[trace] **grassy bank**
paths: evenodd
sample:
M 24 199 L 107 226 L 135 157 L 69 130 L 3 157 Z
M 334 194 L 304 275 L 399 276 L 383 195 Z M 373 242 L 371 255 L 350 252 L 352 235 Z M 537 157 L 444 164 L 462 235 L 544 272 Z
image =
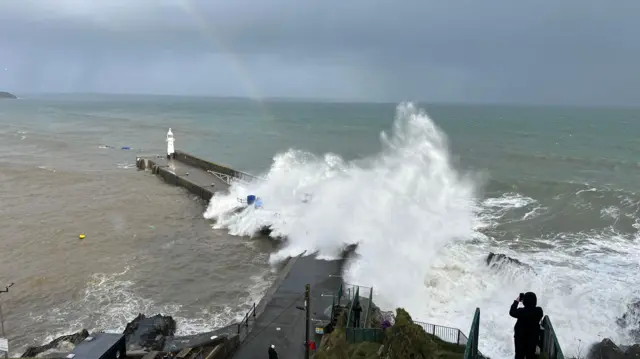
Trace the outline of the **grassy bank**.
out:
M 346 341 L 346 314 L 342 315 L 338 321 L 335 330 L 324 339 L 314 358 L 318 359 L 403 359 L 418 358 L 427 359 L 431 358 L 448 359 L 463 359 L 465 347 L 459 345 L 446 342 L 430 334 L 426 333 L 420 325 L 414 323 L 410 315 L 404 309 L 400 308 L 396 312 L 396 317 L 394 325 L 386 331 L 385 337 L 382 343 L 364 342 L 352 344 Z

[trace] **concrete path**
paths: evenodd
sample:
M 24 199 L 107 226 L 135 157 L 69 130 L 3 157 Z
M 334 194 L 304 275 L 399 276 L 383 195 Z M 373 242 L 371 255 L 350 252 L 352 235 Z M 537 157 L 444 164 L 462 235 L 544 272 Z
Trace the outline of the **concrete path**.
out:
M 174 159 L 170 160 L 163 156 L 139 156 L 137 159 L 137 166 L 141 169 L 148 169 L 153 170 L 156 175 L 163 178 L 168 183 L 180 186 L 208 201 L 214 193 L 227 191 L 230 186 L 223 178 L 228 177 L 222 174 L 215 173 Z
M 304 358 L 305 348 L 305 311 L 295 307 L 304 307 L 305 284 L 311 284 L 311 306 L 312 320 L 309 337 L 314 338 L 315 323 L 329 319 L 333 293 L 337 291 L 342 282 L 340 275 L 343 261 L 328 261 L 318 260 L 313 256 L 306 256 L 298 259 L 271 298 L 267 298 L 267 303 L 264 311 L 258 317 L 248 337 L 243 342 L 233 358 L 242 359 L 267 358 L 269 346 L 274 344 L 280 358 L 284 359 L 293 358 Z

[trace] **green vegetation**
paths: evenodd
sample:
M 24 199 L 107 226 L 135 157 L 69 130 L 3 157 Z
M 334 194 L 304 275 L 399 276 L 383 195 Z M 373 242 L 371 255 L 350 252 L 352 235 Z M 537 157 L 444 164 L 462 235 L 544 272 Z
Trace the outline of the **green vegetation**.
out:
M 315 359 L 408 359 L 412 358 L 419 359 L 462 359 L 466 347 L 446 342 L 430 334 L 426 333 L 420 325 L 414 323 L 410 315 L 403 308 L 397 308 L 395 324 L 387 330 L 383 344 L 368 342 L 349 344 L 346 339 L 345 325 L 346 321 L 346 313 L 340 317 L 334 331 L 324 338 L 316 355 Z

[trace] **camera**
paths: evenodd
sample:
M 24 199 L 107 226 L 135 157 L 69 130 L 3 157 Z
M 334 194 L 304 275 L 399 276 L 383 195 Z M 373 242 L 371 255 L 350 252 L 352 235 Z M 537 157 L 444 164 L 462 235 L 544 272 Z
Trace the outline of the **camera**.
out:
M 524 293 L 519 293 L 519 300 L 522 301 L 524 297 Z

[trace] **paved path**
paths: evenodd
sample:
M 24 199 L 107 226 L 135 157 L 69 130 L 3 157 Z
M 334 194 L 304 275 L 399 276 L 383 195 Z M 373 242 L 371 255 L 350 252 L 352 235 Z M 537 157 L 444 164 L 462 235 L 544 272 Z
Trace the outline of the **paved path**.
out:
M 226 191 L 230 186 L 220 178 L 212 173 L 196 167 L 191 166 L 180 161 L 163 159 L 165 166 L 172 172 L 179 176 L 189 180 L 191 182 L 205 188 L 213 188 L 213 192 Z M 157 162 L 159 165 L 163 162 Z
M 259 315 L 249 335 L 232 358 L 237 359 L 267 358 L 269 345 L 274 344 L 281 359 L 304 359 L 305 347 L 305 311 L 295 307 L 299 306 L 304 307 L 304 293 L 306 284 L 311 284 L 311 304 L 312 322 L 323 320 L 329 320 L 329 314 L 332 301 L 332 293 L 338 290 L 343 278 L 339 277 L 341 272 L 343 261 L 329 261 L 317 260 L 312 255 L 298 259 L 268 302 L 263 313 Z M 314 335 L 313 322 L 310 329 L 311 339 Z
M 201 193 L 205 192 L 208 193 L 207 200 L 216 192 L 223 192 L 228 190 L 230 185 L 222 179 L 224 175 L 216 174 L 180 161 L 174 160 L 169 160 L 162 156 L 139 156 L 138 159 L 146 160 L 155 163 L 159 168 L 167 171 L 173 174 L 179 178 L 188 182 L 194 187 L 198 188 L 197 192 Z M 164 177 L 165 181 L 174 184 L 179 184 L 170 176 L 164 176 L 159 172 L 159 176 Z M 152 166 L 146 165 L 147 169 Z

